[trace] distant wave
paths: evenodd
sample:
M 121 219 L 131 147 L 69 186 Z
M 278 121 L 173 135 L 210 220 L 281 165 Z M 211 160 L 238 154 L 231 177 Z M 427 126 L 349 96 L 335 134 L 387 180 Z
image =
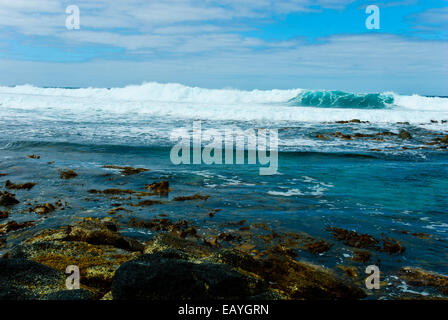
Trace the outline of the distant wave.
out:
M 232 89 L 208 89 L 171 83 L 164 84 L 154 82 L 117 88 L 81 88 L 77 89 L 61 88 L 41 88 L 30 85 L 11 87 L 0 87 L 0 116 L 13 122 L 21 117 L 19 111 L 34 112 L 26 116 L 42 120 L 61 120 L 68 119 L 76 121 L 92 120 L 105 122 L 116 119 L 118 113 L 123 120 L 132 117 L 139 119 L 150 119 L 158 116 L 167 118 L 184 119 L 196 119 L 250 121 L 264 121 L 329 122 L 343 120 L 359 119 L 372 122 L 404 122 L 417 123 L 448 119 L 448 99 L 441 97 L 428 97 L 417 95 L 400 95 L 392 92 L 376 93 L 354 93 L 339 91 L 294 89 L 288 90 L 256 90 L 248 91 Z

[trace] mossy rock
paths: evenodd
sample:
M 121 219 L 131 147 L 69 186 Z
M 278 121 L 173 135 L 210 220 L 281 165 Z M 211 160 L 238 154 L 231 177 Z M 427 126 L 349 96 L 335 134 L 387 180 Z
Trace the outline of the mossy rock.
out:
M 121 264 L 135 257 L 133 253 L 117 248 L 111 246 L 95 245 L 83 242 L 65 241 L 43 241 L 19 245 L 12 249 L 9 254 L 11 258 L 23 258 L 35 261 L 59 271 L 64 272 L 69 265 L 76 265 L 80 270 L 80 280 L 81 284 L 99 291 L 104 292 L 109 290 L 112 279 L 115 272 Z
M 65 281 L 67 277 L 61 272 L 36 262 L 24 259 L 8 259 L 4 258 L 0 260 L 0 300 L 38 300 L 43 299 L 46 295 L 66 289 Z

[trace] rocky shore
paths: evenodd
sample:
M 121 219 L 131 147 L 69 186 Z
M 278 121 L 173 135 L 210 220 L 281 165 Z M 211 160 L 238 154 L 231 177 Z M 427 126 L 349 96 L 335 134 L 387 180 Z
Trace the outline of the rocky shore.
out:
M 56 229 L 43 230 L 8 251 L 0 260 L 0 299 L 23 300 L 92 300 L 97 299 L 170 300 L 239 299 L 272 300 L 289 299 L 364 299 L 369 295 L 358 275 L 359 270 L 355 267 L 339 266 L 344 275 L 299 259 L 294 250 L 284 245 L 275 244 L 262 253 L 252 249 L 250 245 L 229 246 L 225 247 L 218 242 L 206 241 L 193 232 L 186 222 L 173 223 L 162 219 L 139 224 L 144 227 L 160 230 L 151 241 L 143 243 L 120 234 L 118 225 L 112 219 L 84 218 L 73 224 Z M 448 294 L 448 277 L 413 268 L 401 268 L 398 275 L 417 287 L 434 287 L 443 295 Z M 65 282 L 67 277 L 64 273 L 68 265 L 79 266 L 81 277 L 81 289 L 67 291 Z M 343 237 L 355 248 L 365 248 L 379 243 L 372 238 L 362 235 L 344 233 Z M 308 243 L 305 247 L 317 252 L 325 251 L 327 247 L 320 241 Z M 217 238 L 230 240 L 234 235 L 221 235 Z

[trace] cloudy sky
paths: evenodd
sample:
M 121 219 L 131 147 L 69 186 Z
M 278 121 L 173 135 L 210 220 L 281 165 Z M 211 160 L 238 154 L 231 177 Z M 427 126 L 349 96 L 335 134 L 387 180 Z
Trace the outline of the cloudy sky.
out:
M 394 0 L 390 1 L 338 0 L 159 0 L 0 0 L 0 85 L 34 84 L 38 86 L 93 87 L 113 87 L 152 81 L 182 83 L 187 85 L 214 88 L 268 89 L 284 88 L 335 89 L 366 92 L 391 91 L 408 94 L 448 95 L 448 0 Z M 368 30 L 364 24 L 367 18 L 366 7 L 373 4 L 380 8 L 380 30 Z M 71 5 L 79 6 L 80 13 L 80 30 L 66 29 L 66 8 Z

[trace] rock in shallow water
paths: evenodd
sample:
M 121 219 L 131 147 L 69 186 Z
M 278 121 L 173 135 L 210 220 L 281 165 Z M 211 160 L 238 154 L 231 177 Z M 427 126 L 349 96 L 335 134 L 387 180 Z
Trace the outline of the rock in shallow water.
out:
M 15 197 L 15 195 L 10 193 L 6 191 L 2 192 L 0 190 L 0 205 L 3 206 L 10 206 L 18 204 L 19 202 Z
M 412 136 L 408 131 L 404 130 L 400 130 L 398 137 L 401 139 L 412 139 Z

